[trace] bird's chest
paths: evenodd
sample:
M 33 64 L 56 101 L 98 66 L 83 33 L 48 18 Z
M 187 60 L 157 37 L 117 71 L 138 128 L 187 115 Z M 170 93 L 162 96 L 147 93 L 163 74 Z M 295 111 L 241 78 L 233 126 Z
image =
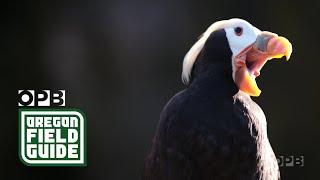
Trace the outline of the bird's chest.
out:
M 272 148 L 268 139 L 267 131 L 266 118 L 262 110 L 256 103 L 252 101 L 250 97 L 245 96 L 241 94 L 237 94 L 234 101 L 236 108 L 237 115 L 239 118 L 244 117 L 248 122 L 248 127 L 252 136 L 257 140 L 255 144 L 257 149 L 256 155 L 258 160 L 257 165 L 258 169 L 260 169 L 261 177 L 262 180 L 277 179 L 279 175 L 278 167 L 274 152 L 273 152 Z
M 213 99 L 209 99 L 204 98 L 200 99 L 190 112 L 198 119 L 201 123 L 205 123 L 209 128 L 211 124 L 212 125 L 228 132 L 234 130 L 238 128 L 241 130 L 242 128 L 247 129 L 248 127 L 253 130 L 262 136 L 266 133 L 266 118 L 261 108 L 248 96 L 241 93 L 237 93 L 233 98 L 229 98 L 219 99 L 220 98 Z
M 218 99 L 212 100 L 204 98 L 203 99 L 197 98 L 197 105 L 187 111 L 185 111 L 186 119 L 191 117 L 194 128 L 198 134 L 194 141 L 196 141 L 201 150 L 198 156 L 203 160 L 201 164 L 204 164 L 204 167 L 211 169 L 210 172 L 219 173 L 212 170 L 210 167 L 214 161 L 220 167 L 225 170 L 226 174 L 236 174 L 239 172 L 251 173 L 262 178 L 265 174 L 270 174 L 270 170 L 267 172 L 258 172 L 257 175 L 255 170 L 262 167 L 263 171 L 269 167 L 274 167 L 273 152 L 267 137 L 266 124 L 266 119 L 264 114 L 260 107 L 248 97 L 238 95 L 230 99 Z
M 233 101 L 234 107 L 234 113 L 238 120 L 239 119 L 245 121 L 242 123 L 246 123 L 250 129 L 254 128 L 257 132 L 257 136 L 258 136 L 262 137 L 267 136 L 266 131 L 267 126 L 266 123 L 266 118 L 261 108 L 253 101 L 251 99 L 249 96 L 243 93 L 240 92 L 234 96 L 234 103 Z

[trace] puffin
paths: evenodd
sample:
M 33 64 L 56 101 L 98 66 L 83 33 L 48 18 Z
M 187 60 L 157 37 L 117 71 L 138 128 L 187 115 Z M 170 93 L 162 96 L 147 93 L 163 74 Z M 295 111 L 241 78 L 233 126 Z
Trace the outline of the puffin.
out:
M 182 81 L 187 87 L 172 97 L 162 110 L 157 128 L 151 144 L 151 149 L 145 160 L 142 177 L 145 180 L 280 180 L 280 173 L 275 154 L 268 139 L 266 118 L 262 109 L 250 98 L 259 96 L 262 92 L 257 85 L 256 80 L 263 66 L 270 60 L 284 57 L 289 60 L 292 50 L 292 45 L 287 38 L 268 31 L 262 31 L 255 27 L 245 20 L 236 18 L 219 21 L 214 23 L 207 29 L 186 54 L 183 61 L 182 74 Z

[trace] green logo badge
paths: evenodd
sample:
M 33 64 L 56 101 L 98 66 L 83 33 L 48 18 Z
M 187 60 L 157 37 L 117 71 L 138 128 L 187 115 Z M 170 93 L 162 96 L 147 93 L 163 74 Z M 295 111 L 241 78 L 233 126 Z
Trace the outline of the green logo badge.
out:
M 50 91 L 32 92 L 32 90 L 28 98 L 24 97 L 26 95 L 21 95 L 22 99 L 21 104 L 25 106 L 31 104 L 36 99 L 38 106 L 34 108 L 19 108 L 19 157 L 24 164 L 28 166 L 86 166 L 86 120 L 84 114 L 80 111 L 76 109 L 54 108 L 43 109 L 38 107 L 40 103 L 45 104 L 46 99 L 44 95 L 37 97 L 39 98 L 32 98 L 38 96 L 37 94 L 43 94 Z M 59 101 L 48 101 L 48 107 L 54 103 L 59 106 L 64 106 L 65 101 L 62 95 L 60 96 L 52 96 L 52 99 L 59 97 Z M 27 94 L 30 90 L 26 91 L 18 91 L 22 93 Z
M 19 141 L 19 155 L 22 162 L 30 166 L 37 165 L 46 166 L 44 165 L 53 166 L 82 166 L 86 165 L 86 157 L 85 116 L 80 111 L 72 109 L 73 110 L 61 109 L 63 110 L 55 109 L 48 110 L 38 109 L 19 109 L 19 126 L 20 130 Z

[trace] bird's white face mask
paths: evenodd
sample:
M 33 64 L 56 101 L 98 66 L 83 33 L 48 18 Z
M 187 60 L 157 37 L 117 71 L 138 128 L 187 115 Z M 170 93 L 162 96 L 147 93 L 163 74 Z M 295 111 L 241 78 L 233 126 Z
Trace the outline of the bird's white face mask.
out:
M 238 88 L 251 96 L 259 96 L 261 92 L 256 83 L 255 78 L 260 75 L 260 70 L 268 60 L 275 58 L 280 58 L 286 56 L 287 61 L 289 59 L 292 52 L 292 47 L 290 42 L 285 38 L 281 37 L 276 34 L 265 31 L 262 32 L 250 24 L 246 22 L 241 21 L 237 21 L 233 23 L 232 22 L 232 26 L 224 28 L 226 32 L 227 40 L 228 38 L 229 45 L 233 54 L 232 59 L 233 74 L 233 78 Z
M 199 40 L 193 46 L 186 55 L 184 60 L 182 77 L 184 82 L 188 83 L 192 66 L 203 46 L 206 40 L 210 35 L 214 31 L 221 29 L 225 30 L 229 45 L 232 52 L 231 61 L 232 59 L 233 80 L 240 90 L 251 96 L 259 96 L 261 92 L 256 83 L 255 78 L 260 75 L 260 70 L 268 60 L 285 56 L 288 61 L 292 52 L 292 44 L 285 38 L 273 33 L 265 31 L 261 31 L 246 21 L 241 19 L 231 19 L 229 20 L 219 21 L 211 25 Z

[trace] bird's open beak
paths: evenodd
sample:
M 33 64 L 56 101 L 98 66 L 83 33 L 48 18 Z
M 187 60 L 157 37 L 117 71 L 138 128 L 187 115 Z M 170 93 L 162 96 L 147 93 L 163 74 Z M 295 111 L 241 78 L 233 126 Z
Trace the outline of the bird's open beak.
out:
M 292 52 L 292 46 L 290 42 L 285 38 L 269 32 L 262 32 L 257 38 L 255 42 L 240 53 L 234 58 L 234 80 L 239 89 L 244 92 L 251 96 L 259 96 L 261 92 L 256 83 L 255 78 L 260 75 L 260 71 L 265 63 L 269 60 L 276 58 L 280 58 L 285 56 L 288 61 Z

